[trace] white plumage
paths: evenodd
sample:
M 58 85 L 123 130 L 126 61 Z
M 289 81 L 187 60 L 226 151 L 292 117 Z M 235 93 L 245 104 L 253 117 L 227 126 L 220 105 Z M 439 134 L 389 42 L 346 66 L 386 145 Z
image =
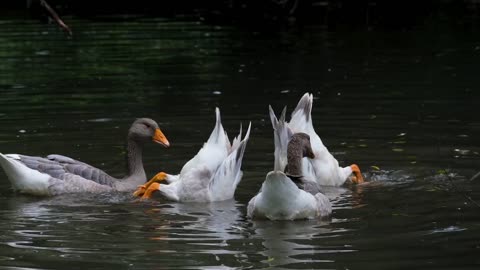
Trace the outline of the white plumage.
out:
M 353 165 L 345 167 L 340 167 L 338 162 L 325 146 L 313 127 L 313 120 L 311 114 L 313 103 L 313 94 L 305 93 L 298 103 L 295 109 L 292 113 L 290 122 L 285 122 L 285 117 L 286 109 L 283 110 L 281 117 L 277 120 L 272 108 L 270 106 L 270 116 L 274 130 L 275 141 L 278 146 L 275 151 L 276 164 L 275 169 L 283 171 L 286 165 L 286 147 L 291 134 L 303 132 L 310 136 L 312 149 L 315 156 L 315 159 L 303 158 L 302 164 L 303 176 L 305 180 L 309 181 L 316 182 L 320 185 L 337 186 L 341 185 L 354 174 L 353 180 L 359 183 L 364 182 L 357 165 Z M 287 127 L 286 131 L 283 126 Z
M 251 122 L 242 141 L 242 128 L 231 144 L 221 122 L 220 111 L 216 107 L 216 124 L 208 140 L 194 157 L 185 164 L 179 175 L 174 175 L 163 173 L 156 174 L 160 175 L 156 181 L 166 180 L 169 184 L 164 184 L 152 183 L 142 187 L 134 194 L 139 195 L 147 188 L 142 198 L 149 198 L 152 192 L 158 190 L 166 197 L 171 200 L 185 202 L 207 202 L 227 200 L 233 198 L 237 186 L 241 180 L 242 176 L 241 166 L 244 153 L 249 137 L 251 126 Z
M 259 193 L 249 201 L 247 209 L 247 216 L 251 218 L 264 218 L 272 220 L 285 220 L 308 219 L 323 217 L 330 215 L 332 210 L 331 204 L 327 197 L 321 193 L 314 195 L 300 189 L 281 171 L 272 171 L 268 173 Z
M 291 138 L 296 136 L 303 137 L 309 137 L 304 134 L 293 135 L 285 123 L 285 109 L 278 121 L 270 107 L 270 114 L 274 130 L 274 141 L 275 149 L 274 153 L 275 161 L 274 170 L 268 173 L 259 193 L 249 201 L 247 209 L 247 216 L 251 218 L 261 218 L 273 220 L 285 220 L 308 219 L 323 217 L 330 215 L 332 210 L 331 204 L 328 198 L 317 190 L 315 195 L 305 191 L 297 186 L 290 177 L 286 175 L 283 171 L 287 165 L 288 160 L 298 163 L 302 159 L 307 159 L 303 156 L 308 156 L 307 149 L 311 149 L 310 139 L 301 141 L 303 144 L 298 144 L 299 140 Z M 291 155 L 291 159 L 287 159 L 287 152 Z

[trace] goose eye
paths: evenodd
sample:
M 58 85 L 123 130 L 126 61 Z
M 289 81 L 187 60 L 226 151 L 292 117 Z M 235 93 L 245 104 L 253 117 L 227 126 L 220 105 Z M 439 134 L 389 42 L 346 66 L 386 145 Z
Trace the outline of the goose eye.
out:
M 144 124 L 146 128 L 150 128 L 150 125 L 146 123 L 144 123 Z

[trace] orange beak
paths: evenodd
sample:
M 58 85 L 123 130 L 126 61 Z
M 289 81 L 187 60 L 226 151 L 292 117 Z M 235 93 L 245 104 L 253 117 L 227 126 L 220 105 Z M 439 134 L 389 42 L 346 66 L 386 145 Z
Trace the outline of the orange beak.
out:
M 352 182 L 356 184 L 359 184 L 364 182 L 364 179 L 358 166 L 359 165 L 353 164 L 350 166 L 354 175 L 352 178 Z
M 160 129 L 158 128 L 157 128 L 153 137 L 152 138 L 153 141 L 162 145 L 166 147 L 169 147 L 170 145 L 169 141 L 167 139 Z

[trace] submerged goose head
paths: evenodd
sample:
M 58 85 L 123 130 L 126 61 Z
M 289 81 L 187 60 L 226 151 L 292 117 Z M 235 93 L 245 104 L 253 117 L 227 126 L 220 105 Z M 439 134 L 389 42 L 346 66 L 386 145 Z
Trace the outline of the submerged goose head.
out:
M 153 141 L 167 147 L 171 145 L 163 133 L 160 129 L 158 125 L 154 120 L 147 118 L 139 118 L 133 123 L 129 130 L 128 134 L 128 138 L 137 142 L 142 143 L 150 141 Z
M 287 160 L 288 164 L 287 165 L 286 172 L 289 176 L 298 178 L 302 176 L 302 158 L 307 157 L 312 159 L 316 157 L 315 156 L 312 149 L 310 141 L 310 136 L 305 133 L 297 133 L 292 135 L 291 139 L 288 144 L 287 151 Z

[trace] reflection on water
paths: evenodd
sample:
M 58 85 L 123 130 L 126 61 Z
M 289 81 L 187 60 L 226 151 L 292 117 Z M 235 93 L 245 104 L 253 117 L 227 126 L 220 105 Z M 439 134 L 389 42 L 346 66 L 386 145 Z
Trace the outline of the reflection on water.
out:
M 312 268 L 320 262 L 332 262 L 328 260 L 318 260 L 312 259 L 312 255 L 331 252 L 335 252 L 334 247 L 326 247 L 321 244 L 322 237 L 326 237 L 333 232 L 327 226 L 330 222 L 312 221 L 286 222 L 253 221 L 253 227 L 255 236 L 263 240 L 263 245 L 265 249 L 261 254 L 268 258 L 262 262 L 271 267 L 285 267 L 289 265 L 298 264 L 308 265 Z
M 146 147 L 144 155 L 146 172 L 150 176 L 159 171 L 178 172 L 184 163 L 197 152 L 214 124 L 213 107 L 220 106 L 226 130 L 231 133 L 238 130 L 238 122 L 252 121 L 252 134 L 243 162 L 245 175 L 236 192 L 235 200 L 210 204 L 179 204 L 162 200 L 139 201 L 128 194 L 77 195 L 43 199 L 12 194 L 7 178 L 0 172 L 0 268 L 21 269 L 99 269 L 235 269 L 326 268 L 333 269 L 478 268 L 479 235 L 478 206 L 480 199 L 480 179 L 470 179 L 478 172 L 480 124 L 476 112 L 480 82 L 476 73 L 479 60 L 477 35 L 471 33 L 429 32 L 366 33 L 328 32 L 318 29 L 306 29 L 302 32 L 267 35 L 194 22 L 172 22 L 151 18 L 126 22 L 97 22 L 70 20 L 75 36 L 67 39 L 54 25 L 43 25 L 28 21 L 2 20 L 0 27 L 0 152 L 39 155 L 59 153 L 93 164 L 116 176 L 124 174 L 124 145 L 127 128 L 136 117 L 148 116 L 157 120 L 172 144 L 172 148 Z M 316 130 L 341 164 L 358 163 L 370 181 L 362 185 L 324 189 L 335 209 L 330 220 L 283 222 L 251 221 L 246 219 L 245 208 L 273 166 L 273 138 L 267 111 L 269 103 L 277 110 L 287 104 L 291 110 L 304 91 L 312 91 L 315 97 L 313 115 Z

